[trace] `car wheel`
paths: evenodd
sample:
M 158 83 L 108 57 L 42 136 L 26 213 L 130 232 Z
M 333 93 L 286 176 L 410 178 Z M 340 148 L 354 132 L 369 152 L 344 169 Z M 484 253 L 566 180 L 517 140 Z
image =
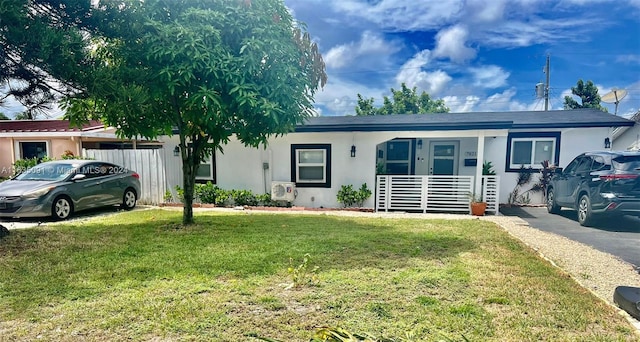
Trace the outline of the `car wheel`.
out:
M 124 192 L 123 199 L 123 201 L 121 205 L 121 207 L 127 210 L 131 210 L 131 209 L 135 208 L 137 201 L 136 193 L 130 188 Z
M 71 201 L 68 197 L 63 197 L 56 198 L 52 206 L 52 217 L 57 220 L 64 220 L 68 218 L 72 215 L 73 211 L 73 205 Z
M 555 199 L 555 195 L 554 191 L 551 187 L 547 192 L 547 202 L 546 204 L 548 212 L 553 214 L 557 214 L 559 213 L 561 208 L 556 204 Z
M 593 221 L 593 214 L 591 208 L 590 200 L 588 195 L 585 194 L 580 197 L 578 205 L 578 221 L 580 225 L 585 226 L 589 226 Z

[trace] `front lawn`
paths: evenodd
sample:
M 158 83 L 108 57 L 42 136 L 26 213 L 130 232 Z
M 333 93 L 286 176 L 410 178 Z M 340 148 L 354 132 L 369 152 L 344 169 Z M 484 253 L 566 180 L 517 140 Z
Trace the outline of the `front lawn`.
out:
M 0 340 L 93 341 L 149 340 L 156 341 L 256 341 L 254 334 L 286 341 L 308 341 L 316 327 L 342 327 L 349 331 L 389 337 L 413 336 L 414 341 L 463 340 L 463 336 L 471 341 L 636 341 L 631 325 L 611 308 L 490 222 L 475 220 L 434 220 L 361 218 L 315 215 L 203 213 L 196 216 L 198 224 L 187 228 L 180 227 L 181 211 L 150 210 L 129 212 L 87 222 L 14 231 L 0 242 Z M 308 253 L 307 273 L 300 271 L 297 286 L 292 287 L 290 268 L 298 269 Z

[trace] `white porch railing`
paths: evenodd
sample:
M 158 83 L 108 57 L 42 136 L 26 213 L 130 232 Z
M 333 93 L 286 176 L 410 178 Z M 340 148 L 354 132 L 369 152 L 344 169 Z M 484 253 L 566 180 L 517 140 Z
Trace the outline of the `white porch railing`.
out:
M 407 211 L 438 212 L 470 213 L 470 201 L 469 194 L 473 192 L 474 186 L 474 176 L 422 176 L 378 175 L 376 185 L 376 211 L 402 210 Z M 483 176 L 482 187 L 483 200 L 487 203 L 487 212 L 497 213 L 499 201 L 499 176 Z
M 497 214 L 499 210 L 499 195 L 500 191 L 499 186 L 499 176 L 482 176 L 482 196 L 483 200 L 487 203 L 487 207 L 486 211 L 495 214 Z

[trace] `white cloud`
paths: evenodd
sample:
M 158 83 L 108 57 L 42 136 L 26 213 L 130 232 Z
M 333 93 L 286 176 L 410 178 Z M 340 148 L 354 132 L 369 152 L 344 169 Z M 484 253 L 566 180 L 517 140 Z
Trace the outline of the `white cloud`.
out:
M 334 68 L 339 68 L 343 67 L 351 62 L 353 58 L 351 53 L 352 47 L 348 45 L 342 45 L 331 48 L 324 56 L 324 60 L 327 67 Z
M 476 34 L 472 37 L 474 41 L 482 42 L 483 44 L 495 47 L 524 47 L 538 44 L 555 43 L 563 41 L 587 41 L 590 37 L 588 33 L 596 28 L 600 29 L 607 24 L 598 18 L 564 18 L 560 20 L 549 20 L 532 17 L 522 21 L 514 20 L 509 20 L 497 25 L 482 28 L 477 30 L 473 30 Z
M 467 0 L 467 7 L 468 5 L 467 11 L 471 17 L 473 21 L 482 22 L 494 22 L 499 20 L 503 18 L 506 4 L 506 0 L 494 0 L 490 1 L 484 0 Z
M 616 58 L 616 62 L 626 64 L 640 64 L 640 54 L 627 54 L 625 55 L 621 55 L 617 57 Z
M 475 106 L 481 99 L 477 96 L 470 95 L 463 98 L 459 98 L 458 96 L 446 96 L 442 98 L 449 109 L 450 107 L 450 112 L 456 113 L 465 112 L 469 112 L 473 111 Z
M 334 0 L 332 4 L 335 10 L 350 16 L 362 18 L 379 26 L 386 30 L 397 31 L 406 31 L 435 29 L 448 24 L 460 18 L 464 4 L 464 0 L 428 1 L 402 0 L 381 0 L 374 3 L 356 0 Z
M 473 76 L 474 80 L 473 84 L 478 87 L 485 88 L 496 88 L 504 86 L 507 84 L 507 80 L 510 75 L 511 74 L 500 67 L 495 65 L 492 65 L 475 68 L 470 68 L 469 70 Z
M 363 56 L 370 58 L 387 59 L 392 54 L 400 50 L 399 45 L 393 42 L 386 41 L 383 37 L 370 31 L 363 32 L 359 41 L 333 47 L 325 54 L 323 58 L 328 68 L 344 68 L 360 60 Z
M 330 77 L 327 85 L 314 96 L 315 101 L 318 106 L 316 106 L 318 113 L 326 115 L 354 115 L 357 102 L 357 94 L 361 94 L 365 98 L 375 98 L 375 105 L 381 105 L 382 94 L 387 90 L 373 86 L 369 87 L 363 84 L 346 81 L 337 77 Z M 326 114 L 318 105 L 327 109 Z
M 431 59 L 431 54 L 429 50 L 423 50 L 415 55 L 402 66 L 395 79 L 397 84 L 405 83 L 410 88 L 416 87 L 420 90 L 425 91 L 431 95 L 439 94 L 453 78 L 442 70 L 426 71 L 421 70 L 428 65 Z
M 476 50 L 467 46 L 466 45 L 468 34 L 467 28 L 461 25 L 457 25 L 440 31 L 436 36 L 436 46 L 434 50 L 434 57 L 448 58 L 453 61 L 461 63 L 476 57 Z
M 517 92 L 515 88 L 510 88 L 500 93 L 496 93 L 492 95 L 481 101 L 477 106 L 476 111 L 511 111 L 534 110 L 535 103 L 527 105 L 520 102 L 514 99 Z
M 575 6 L 586 7 L 595 2 L 590 0 L 571 0 L 559 3 L 535 0 L 454 0 L 436 1 L 390 0 L 369 1 L 357 0 L 332 0 L 331 4 L 336 12 L 356 19 L 362 19 L 387 31 L 424 31 L 437 30 L 464 22 L 468 27 L 469 37 L 465 37 L 466 41 L 484 45 L 503 47 L 517 47 L 568 40 L 589 39 L 588 33 L 594 30 L 600 30 L 603 26 L 612 25 L 612 21 L 606 21 L 605 17 L 588 14 L 576 17 Z M 555 9 L 566 16 L 552 20 L 541 19 L 539 12 Z M 462 42 L 455 49 L 464 53 L 458 57 L 474 58 L 476 53 Z M 640 0 L 633 0 L 632 6 L 640 7 Z

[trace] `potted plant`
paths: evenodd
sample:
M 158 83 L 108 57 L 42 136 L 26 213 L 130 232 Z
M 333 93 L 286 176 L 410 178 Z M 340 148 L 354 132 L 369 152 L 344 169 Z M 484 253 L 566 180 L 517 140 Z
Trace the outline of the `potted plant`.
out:
M 484 216 L 487 207 L 487 203 L 483 201 L 482 197 L 481 195 L 477 195 L 474 193 L 469 193 L 470 202 L 470 206 L 472 215 L 477 216 Z

